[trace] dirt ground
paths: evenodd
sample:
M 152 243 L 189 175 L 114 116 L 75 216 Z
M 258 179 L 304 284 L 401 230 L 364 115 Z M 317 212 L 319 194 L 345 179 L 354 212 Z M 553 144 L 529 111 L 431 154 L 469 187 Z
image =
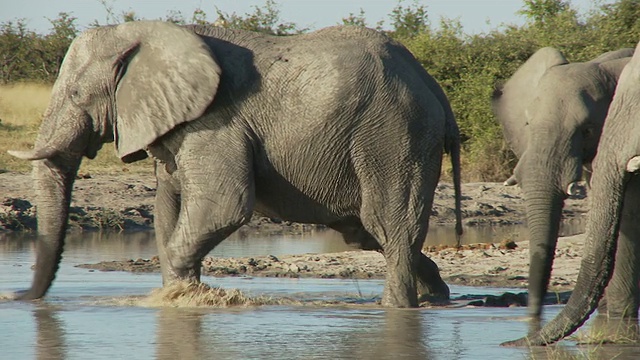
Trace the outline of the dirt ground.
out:
M 123 173 L 108 175 L 80 175 L 75 183 L 70 218 L 70 231 L 105 229 L 120 231 L 151 229 L 153 225 L 153 204 L 155 192 L 155 180 L 152 174 Z M 203 262 L 203 274 L 219 276 L 321 277 L 328 278 L 383 278 L 385 273 L 384 259 L 378 252 L 348 251 L 339 253 L 243 258 L 206 258 Z M 518 238 L 512 243 L 476 245 L 465 245 L 461 251 L 448 247 L 431 246 L 424 251 L 438 264 L 442 276 L 448 284 L 526 288 L 528 265 L 528 241 Z M 463 223 L 466 228 L 481 226 L 498 226 L 525 223 L 523 198 L 519 187 L 507 187 L 499 183 L 467 183 L 462 186 Z M 30 175 L 11 172 L 0 173 L 0 231 L 32 231 L 35 227 L 34 193 Z M 563 291 L 573 288 L 578 272 L 583 242 L 583 235 L 559 238 L 551 284 L 552 290 Z M 430 226 L 449 226 L 455 223 L 453 187 L 447 183 L 440 183 L 437 188 Z M 107 271 L 123 271 L 142 272 L 159 271 L 159 264 L 156 258 L 81 265 L 85 267 Z M 268 231 L 299 232 L 313 226 L 284 222 L 255 215 L 251 222 L 239 231 Z M 565 220 L 583 219 L 588 207 L 584 188 L 580 195 L 567 200 L 563 212 Z

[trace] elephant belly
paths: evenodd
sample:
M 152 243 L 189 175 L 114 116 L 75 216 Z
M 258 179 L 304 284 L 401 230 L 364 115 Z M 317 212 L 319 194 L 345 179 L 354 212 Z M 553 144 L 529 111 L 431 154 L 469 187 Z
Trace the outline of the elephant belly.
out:
M 256 199 L 255 210 L 267 216 L 293 222 L 321 224 L 330 224 L 346 217 L 359 216 L 360 208 L 360 199 L 359 188 L 354 181 L 339 181 L 329 182 L 330 185 L 322 185 L 326 182 L 320 181 L 316 184 L 296 184 L 283 178 L 275 179 L 256 178 Z

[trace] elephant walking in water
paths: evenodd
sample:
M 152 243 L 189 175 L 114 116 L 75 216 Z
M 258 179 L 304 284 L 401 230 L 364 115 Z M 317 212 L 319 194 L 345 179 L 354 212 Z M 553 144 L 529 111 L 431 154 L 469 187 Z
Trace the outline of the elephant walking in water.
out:
M 459 133 L 448 100 L 439 85 L 404 47 L 378 32 L 360 27 L 333 27 L 302 35 L 279 37 L 207 26 L 180 26 L 160 21 L 143 21 L 89 29 L 73 41 L 62 65 L 33 151 L 11 151 L 17 157 L 34 161 L 39 240 L 33 286 L 17 296 L 25 300 L 43 297 L 51 285 L 61 259 L 74 177 L 83 157 L 93 158 L 104 143 L 114 141 L 116 153 L 126 163 L 152 156 L 155 161 L 157 181 L 155 223 L 163 282 L 200 280 L 201 258 L 252 217 L 253 210 L 288 221 L 324 224 L 342 233 L 346 241 L 384 253 L 388 265 L 382 304 L 390 307 L 417 307 L 419 294 L 430 293 L 448 298 L 448 289 L 438 274 L 437 266 L 421 252 L 427 231 L 435 188 L 439 179 L 443 152 L 450 152 L 456 191 L 457 230 L 461 234 L 460 201 Z
M 576 183 L 584 177 L 589 179 L 590 165 L 595 155 L 603 124 L 621 72 L 633 54 L 633 49 L 623 49 L 606 53 L 588 62 L 580 63 L 569 63 L 559 51 L 553 48 L 542 48 L 532 55 L 494 95 L 493 104 L 494 111 L 502 127 L 505 138 L 519 160 L 512 177 L 504 183 L 508 185 L 520 184 L 524 195 L 530 246 L 530 260 L 528 294 L 529 315 L 535 320 L 539 320 L 542 310 L 542 302 L 548 287 L 561 219 L 564 199 L 575 191 Z

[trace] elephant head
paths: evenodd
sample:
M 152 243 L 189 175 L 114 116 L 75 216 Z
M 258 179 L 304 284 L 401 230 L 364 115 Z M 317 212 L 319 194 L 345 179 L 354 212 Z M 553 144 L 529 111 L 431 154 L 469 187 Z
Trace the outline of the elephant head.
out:
M 626 283 L 634 289 L 635 299 L 630 299 L 627 311 L 637 326 L 638 304 L 638 258 L 640 207 L 640 182 L 636 175 L 640 170 L 640 61 L 639 44 L 633 57 L 621 74 L 619 82 L 605 122 L 597 154 L 593 162 L 593 173 L 589 196 L 592 206 L 588 214 L 585 247 L 580 270 L 575 288 L 567 304 L 559 314 L 539 331 L 527 337 L 506 343 L 505 345 L 542 345 L 554 342 L 570 334 L 583 324 L 596 307 L 612 275 L 615 260 L 616 272 L 619 272 L 619 262 L 629 264 L 622 272 Z M 623 240 L 629 239 L 634 249 L 626 248 L 615 253 Z M 619 259 L 622 253 L 631 260 Z
M 601 131 L 620 73 L 633 53 L 633 49 L 624 49 L 604 54 L 594 60 L 583 63 L 569 63 L 557 49 L 543 48 L 530 57 L 494 95 L 493 104 L 494 112 L 502 126 L 505 138 L 519 160 L 512 176 L 504 185 L 520 184 L 524 194 L 530 245 L 529 298 L 529 314 L 538 320 L 542 310 L 542 302 L 548 286 L 561 218 L 564 201 L 575 190 L 575 183 L 583 179 L 583 165 L 589 165 L 595 155 Z
M 220 80 L 221 70 L 207 45 L 194 33 L 169 23 L 158 22 L 134 22 L 88 30 L 75 39 L 68 50 L 53 88 L 49 107 L 46 111 L 33 151 L 9 151 L 16 157 L 34 161 L 33 170 L 38 198 L 37 209 L 39 240 L 37 244 L 37 256 L 33 283 L 30 289 L 17 295 L 22 299 L 35 299 L 44 296 L 54 280 L 63 249 L 73 182 L 82 157 L 94 158 L 104 142 L 115 142 L 116 153 L 126 163 L 146 158 L 146 148 L 177 125 L 198 118 L 213 100 Z

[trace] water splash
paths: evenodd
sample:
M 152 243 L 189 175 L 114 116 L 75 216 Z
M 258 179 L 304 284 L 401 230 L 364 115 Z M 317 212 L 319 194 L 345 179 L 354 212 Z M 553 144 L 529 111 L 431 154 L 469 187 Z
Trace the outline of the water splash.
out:
M 203 283 L 194 283 L 176 282 L 151 291 L 151 293 L 145 296 L 132 296 L 128 297 L 111 299 L 107 302 L 113 305 L 128 306 L 153 307 L 170 307 L 183 308 L 196 307 L 201 308 L 205 307 L 212 308 L 251 307 L 269 305 L 296 305 L 300 303 L 296 300 L 285 298 L 274 298 L 262 296 L 250 296 L 237 289 L 224 289 L 216 287 L 212 287 Z

